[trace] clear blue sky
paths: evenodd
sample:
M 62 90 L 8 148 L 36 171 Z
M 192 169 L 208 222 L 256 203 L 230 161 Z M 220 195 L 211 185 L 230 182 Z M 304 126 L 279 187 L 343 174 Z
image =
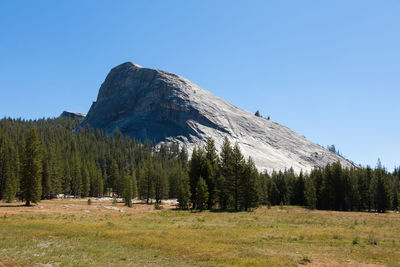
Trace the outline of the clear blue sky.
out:
M 215 0 L 189 1 L 185 0 L 101 1 L 10 1 L 0 1 L 0 116 L 31 118 L 54 117 L 67 110 L 86 113 L 96 97 L 99 88 L 110 68 L 126 61 L 132 61 L 142 66 L 162 69 L 182 75 L 215 94 L 251 112 L 258 110 L 263 114 L 322 145 L 334 144 L 347 157 L 361 164 L 375 166 L 378 156 L 389 170 L 400 164 L 400 0 L 288 1 L 253 0 L 249 1 Z

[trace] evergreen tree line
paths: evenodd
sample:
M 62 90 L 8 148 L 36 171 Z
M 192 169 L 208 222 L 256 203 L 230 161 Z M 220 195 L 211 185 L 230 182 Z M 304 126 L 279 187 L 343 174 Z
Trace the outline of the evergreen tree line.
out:
M 400 184 L 400 172 L 398 168 L 392 173 L 388 173 L 379 160 L 375 170 L 368 166 L 365 168 L 343 168 L 339 161 L 333 164 L 329 164 L 323 168 L 317 168 L 312 170 L 310 174 L 305 175 L 301 172 L 299 175 L 295 175 L 292 169 L 285 171 L 274 172 L 270 175 L 265 173 L 262 185 L 262 195 L 263 203 L 274 205 L 282 204 L 287 205 L 295 205 L 306 206 L 312 209 L 347 211 L 367 211 L 384 212 L 391 209 L 395 210 L 399 210 Z
M 388 173 L 379 160 L 375 170 L 369 167 L 363 168 L 343 168 L 339 162 L 320 168 L 313 169 L 309 174 L 300 173 L 296 174 L 292 168 L 284 171 L 259 173 L 256 168 L 251 158 L 245 161 L 237 143 L 232 147 L 226 137 L 218 155 L 217 155 L 213 140 L 209 139 L 203 148 L 196 148 L 193 152 L 189 165 L 190 200 L 194 208 L 202 209 L 206 208 L 213 209 L 249 210 L 260 205 L 293 205 L 306 206 L 312 209 L 347 211 L 369 211 L 384 212 L 390 209 L 397 210 L 399 206 L 400 178 L 400 169 L 396 169 L 393 173 Z M 199 196 L 199 188 L 206 188 L 201 190 L 201 196 Z
M 150 203 L 154 201 L 159 202 L 163 199 L 170 198 L 177 198 L 177 186 L 187 173 L 186 168 L 188 160 L 188 153 L 184 147 L 180 148 L 177 144 L 156 146 L 147 142 L 143 143 L 133 138 L 125 137 L 116 129 L 113 135 L 107 135 L 102 131 L 87 127 L 78 132 L 74 131 L 81 121 L 80 119 L 63 118 L 28 121 L 20 119 L 0 119 L 0 199 L 11 202 L 17 199 L 24 200 L 29 204 L 44 199 L 54 198 L 61 194 L 79 197 L 100 197 L 104 196 L 123 197 L 130 200 L 137 197 L 145 200 Z M 27 188 L 33 192 L 27 194 L 23 192 Z M 131 201 L 126 200 L 127 204 L 131 205 Z
M 250 210 L 257 207 L 260 203 L 260 175 L 255 166 L 254 162 L 251 158 L 245 159 L 241 152 L 237 143 L 232 146 L 229 140 L 225 138 L 218 156 L 216 149 L 214 139 L 207 139 L 205 146 L 194 148 L 188 167 L 189 182 L 186 187 L 191 191 L 185 194 L 190 196 L 184 204 L 185 207 L 189 206 L 188 201 L 192 204 L 192 208 L 201 210 L 205 209 L 240 210 Z M 179 203 L 184 201 L 178 198 Z
M 138 140 L 124 136 L 116 129 L 113 135 L 106 135 L 104 132 L 87 127 L 78 132 L 74 132 L 80 121 L 79 119 L 59 118 L 28 121 L 17 119 L 0 119 L 0 198 L 10 203 L 18 198 L 29 203 L 56 197 L 60 194 L 82 197 L 98 197 L 105 196 L 122 197 L 127 205 L 131 207 L 133 198 L 143 199 L 148 203 L 160 203 L 162 199 L 176 198 L 181 209 L 193 209 L 250 210 L 261 205 L 299 205 L 317 209 L 351 211 L 371 211 L 384 212 L 390 209 L 398 209 L 400 186 L 400 168 L 390 174 L 379 162 L 375 169 L 369 168 L 343 168 L 339 162 L 312 170 L 310 174 L 296 173 L 292 169 L 270 173 L 257 171 L 252 158 L 245 159 L 237 143 L 232 145 L 226 137 L 218 153 L 213 139 L 208 139 L 204 146 L 195 148 L 189 161 L 186 149 L 176 144 L 156 146 L 147 142 L 143 143 Z

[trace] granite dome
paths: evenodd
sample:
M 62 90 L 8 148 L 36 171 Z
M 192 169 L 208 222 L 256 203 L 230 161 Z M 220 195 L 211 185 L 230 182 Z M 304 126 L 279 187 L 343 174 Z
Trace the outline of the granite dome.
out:
M 175 74 L 160 70 L 145 68 L 133 63 L 127 62 L 112 69 L 101 86 L 97 99 L 92 105 L 85 119 L 79 126 L 83 127 L 88 124 L 92 127 L 102 129 L 111 134 L 117 126 L 123 134 L 140 139 L 158 142 L 177 142 L 187 147 L 190 153 L 194 146 L 203 144 L 208 136 L 215 140 L 218 149 L 221 145 L 226 135 L 233 143 L 237 141 L 245 157 L 251 156 L 259 169 L 271 171 L 293 167 L 296 172 L 302 171 L 309 171 L 313 168 L 339 161 L 345 166 L 353 166 L 351 162 L 310 141 L 286 127 L 270 120 L 255 115 L 236 106 L 200 87 L 188 80 Z

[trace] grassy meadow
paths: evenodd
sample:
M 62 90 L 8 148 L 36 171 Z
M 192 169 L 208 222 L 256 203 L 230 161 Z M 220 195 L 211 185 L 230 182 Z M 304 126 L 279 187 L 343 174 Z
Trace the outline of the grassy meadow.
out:
M 128 208 L 119 203 L 92 201 L 92 205 L 87 205 L 87 200 L 52 200 L 42 202 L 33 207 L 27 207 L 0 203 L 0 266 L 194 266 L 400 266 L 400 213 L 377 214 L 371 213 L 320 211 L 312 211 L 298 207 L 287 206 L 270 208 L 262 207 L 252 212 L 195 212 L 174 210 L 166 204 L 163 210 L 155 210 L 152 205 L 135 204 L 133 208 Z

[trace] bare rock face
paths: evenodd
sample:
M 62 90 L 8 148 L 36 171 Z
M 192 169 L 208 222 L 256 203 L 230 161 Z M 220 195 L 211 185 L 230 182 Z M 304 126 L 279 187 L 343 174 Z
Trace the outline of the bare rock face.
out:
M 214 138 L 218 150 L 225 136 L 233 143 L 237 142 L 246 157 L 251 156 L 260 170 L 278 170 L 293 167 L 296 172 L 309 171 L 313 168 L 340 161 L 345 167 L 354 165 L 345 159 L 310 141 L 284 126 L 246 111 L 212 94 L 186 79 L 174 74 L 160 70 L 150 69 L 129 62 L 120 65 L 112 69 L 106 78 L 99 91 L 97 101 L 93 103 L 85 119 L 79 126 L 83 127 L 88 124 L 92 127 L 102 129 L 109 133 L 113 132 L 116 127 L 124 134 L 135 138 L 158 142 L 177 142 L 187 147 L 189 152 L 196 146 L 204 144 L 207 137 Z
M 63 111 L 59 117 L 65 117 L 72 118 L 76 119 L 74 118 L 82 119 L 86 117 L 86 114 L 79 113 L 70 111 Z

